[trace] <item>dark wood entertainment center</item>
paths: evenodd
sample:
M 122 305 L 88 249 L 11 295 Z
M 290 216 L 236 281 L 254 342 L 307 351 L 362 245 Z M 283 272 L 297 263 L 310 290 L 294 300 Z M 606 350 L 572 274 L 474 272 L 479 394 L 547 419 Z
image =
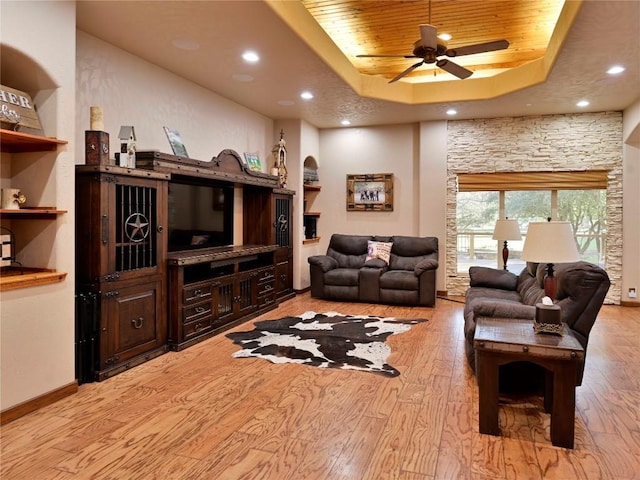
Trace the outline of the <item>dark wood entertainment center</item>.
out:
M 76 346 L 79 383 L 100 381 L 170 350 L 181 350 L 276 307 L 278 303 L 294 296 L 293 283 L 292 199 L 295 192 L 278 187 L 278 177 L 249 170 L 235 150 L 225 150 L 208 162 L 154 152 L 136 152 L 136 169 L 108 165 L 80 165 L 76 167 Z M 187 249 L 169 251 L 168 243 L 169 193 L 172 182 L 187 182 L 198 186 L 229 185 L 242 192 L 242 245 L 190 245 Z M 178 216 L 189 212 L 173 212 Z

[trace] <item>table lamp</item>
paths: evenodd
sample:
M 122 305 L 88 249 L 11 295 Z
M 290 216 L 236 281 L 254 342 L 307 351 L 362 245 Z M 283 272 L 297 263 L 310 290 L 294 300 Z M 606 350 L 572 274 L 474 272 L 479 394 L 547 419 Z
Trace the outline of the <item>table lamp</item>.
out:
M 503 264 L 504 270 L 507 270 L 507 263 L 509 252 L 507 245 L 507 240 L 521 240 L 522 238 L 517 220 L 505 218 L 506 219 L 497 219 L 492 238 L 494 240 L 503 240 L 504 244 L 502 252 Z
M 572 228 L 570 223 L 566 221 L 550 221 L 544 222 L 533 222 L 529 223 L 521 258 L 527 262 L 546 263 L 547 269 L 544 284 L 545 294 L 555 301 L 557 282 L 553 270 L 553 264 L 575 262 L 580 260 L 579 254 L 574 237 Z

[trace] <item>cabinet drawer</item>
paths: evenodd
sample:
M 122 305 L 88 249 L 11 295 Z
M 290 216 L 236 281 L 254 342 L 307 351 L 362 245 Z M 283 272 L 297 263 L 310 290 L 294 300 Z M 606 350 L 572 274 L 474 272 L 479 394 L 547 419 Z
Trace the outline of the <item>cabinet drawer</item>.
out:
M 266 305 L 268 305 L 274 303 L 275 299 L 275 292 L 273 289 L 269 294 L 263 295 L 258 296 L 257 301 L 257 307 L 260 308 Z
M 212 320 L 213 318 L 212 316 L 208 316 L 186 324 L 183 327 L 183 336 L 184 340 L 188 339 L 206 332 L 212 329 L 213 324 Z
M 272 280 L 267 282 L 258 284 L 258 293 L 257 291 L 258 296 L 262 296 L 271 293 L 275 290 L 275 282 L 276 281 Z
M 185 305 L 206 300 L 210 300 L 212 296 L 211 287 L 211 283 L 201 283 L 196 285 L 191 285 L 184 287 L 183 292 L 183 302 Z
M 190 306 L 183 309 L 183 323 L 188 323 L 207 316 L 211 316 L 212 312 L 211 302 L 205 302 L 199 304 Z
M 265 269 L 258 272 L 258 283 L 261 283 L 273 281 L 275 278 L 274 267 L 270 267 Z

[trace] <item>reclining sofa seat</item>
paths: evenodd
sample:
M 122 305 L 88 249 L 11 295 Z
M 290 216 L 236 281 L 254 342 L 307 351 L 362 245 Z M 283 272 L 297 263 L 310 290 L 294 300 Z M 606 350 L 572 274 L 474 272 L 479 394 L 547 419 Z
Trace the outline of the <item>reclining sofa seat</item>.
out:
M 335 234 L 331 237 L 326 255 L 310 256 L 307 261 L 310 265 L 311 295 L 316 298 L 347 301 L 434 306 L 436 293 L 435 276 L 438 265 L 438 241 L 436 237 L 384 236 L 372 236 Z M 369 241 L 392 243 L 389 264 L 378 258 L 367 260 L 368 246 Z
M 475 370 L 475 354 L 473 345 L 476 323 L 479 317 L 501 318 L 505 321 L 512 319 L 523 319 L 534 320 L 536 310 L 535 305 L 541 302 L 545 294 L 543 284 L 547 264 L 528 263 L 519 275 L 506 271 L 484 267 L 473 267 L 469 269 L 470 287 L 465 294 L 464 323 L 465 349 L 469 365 Z M 595 265 L 583 261 L 579 262 L 553 265 L 557 283 L 557 290 L 555 302 L 561 309 L 561 319 L 571 330 L 585 350 L 585 360 L 589 335 L 610 286 L 610 279 L 603 269 Z M 543 380 L 534 378 L 544 372 L 529 363 L 528 365 L 507 365 L 502 367 L 506 374 L 506 383 L 518 381 L 535 383 Z M 584 359 L 578 364 L 576 385 L 581 385 L 585 366 Z M 501 388 L 503 385 L 503 373 L 501 368 Z

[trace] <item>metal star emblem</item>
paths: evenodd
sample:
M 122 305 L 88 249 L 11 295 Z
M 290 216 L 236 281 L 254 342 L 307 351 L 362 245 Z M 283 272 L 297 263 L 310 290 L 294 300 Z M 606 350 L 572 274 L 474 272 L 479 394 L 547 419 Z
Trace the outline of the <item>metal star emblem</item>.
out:
M 149 232 L 149 221 L 143 214 L 139 213 L 135 213 L 130 215 L 125 222 L 125 229 L 127 237 L 133 242 L 141 242 L 148 236 Z

